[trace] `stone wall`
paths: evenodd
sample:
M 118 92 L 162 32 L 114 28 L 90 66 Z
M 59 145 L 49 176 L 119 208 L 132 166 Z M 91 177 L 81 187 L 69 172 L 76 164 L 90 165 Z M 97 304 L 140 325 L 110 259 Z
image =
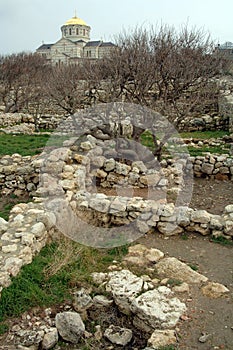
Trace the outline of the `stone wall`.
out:
M 52 238 L 62 233 L 69 235 L 72 230 L 82 238 L 85 236 L 86 232 L 73 218 L 78 217 L 81 223 L 87 220 L 91 226 L 91 246 L 97 234 L 96 223 L 100 226 L 100 236 L 106 227 L 120 227 L 120 231 L 127 232 L 132 232 L 134 238 L 137 231 L 139 235 L 149 232 L 160 232 L 165 235 L 180 234 L 184 232 L 197 232 L 203 235 L 221 236 L 229 239 L 233 238 L 233 205 L 228 205 L 224 210 L 222 215 L 213 215 L 204 210 L 194 210 L 185 206 L 152 199 L 144 199 L 140 197 L 114 196 L 107 196 L 101 193 L 92 193 L 87 190 L 93 175 L 90 159 L 77 151 L 76 147 L 68 147 L 69 141 L 66 146 L 39 157 L 21 157 L 17 155 L 10 157 L 5 156 L 1 160 L 1 180 L 3 175 L 5 180 L 1 182 L 2 190 L 16 190 L 16 185 L 21 183 L 20 191 L 27 189 L 32 186 L 34 191 L 38 183 L 39 172 L 41 179 L 40 186 L 36 191 L 33 203 L 16 205 L 11 211 L 9 221 L 0 219 L 0 248 L 1 252 L 0 269 L 0 289 L 7 286 L 11 283 L 11 277 L 16 275 L 22 266 L 31 262 L 33 256 Z M 193 159 L 194 166 L 200 165 L 203 171 L 209 175 L 211 169 L 219 169 L 219 173 L 227 174 L 220 168 L 227 168 L 227 163 L 232 175 L 232 160 L 224 156 L 219 157 L 209 155 L 201 159 Z M 136 174 L 140 174 L 139 165 L 143 171 L 143 163 L 135 163 L 132 169 L 137 169 Z M 118 169 L 125 169 L 129 170 L 125 165 L 115 162 L 114 171 Z M 182 168 L 175 168 L 178 173 L 177 180 L 180 179 Z M 102 159 L 104 168 L 112 162 Z M 164 160 L 163 165 L 163 172 L 167 168 Z M 150 176 L 144 171 L 141 177 Z M 177 187 L 183 186 L 181 182 L 177 181 Z M 146 181 L 139 180 L 141 184 L 145 185 Z M 81 148 L 88 145 L 84 143 Z M 97 149 L 94 144 L 92 149 Z M 195 162 L 200 160 L 201 164 Z M 158 176 L 159 171 L 154 175 Z
M 30 195 L 33 195 L 38 186 L 39 180 L 39 175 L 41 163 L 38 157 L 33 157 L 27 156 L 23 157 L 19 154 L 15 154 L 11 156 L 7 155 L 0 158 L 0 193 L 3 195 L 7 195 L 12 193 L 18 196 L 20 196 L 26 193 Z
M 96 147 L 91 154 L 86 156 L 75 151 L 70 153 L 69 160 L 61 164 L 62 180 L 70 190 L 76 189 L 72 183 L 74 175 L 81 165 L 85 165 L 85 186 L 89 187 L 92 185 L 104 188 L 146 188 L 155 189 L 161 192 L 161 196 L 165 191 L 180 187 L 182 183 L 181 170 L 183 171 L 184 164 L 180 161 L 175 161 L 171 159 L 164 160 L 154 168 L 148 169 L 142 161 L 136 161 L 132 162 L 128 165 L 116 160 L 112 158 L 106 158 Z M 42 176 L 43 170 L 43 156 L 23 157 L 17 153 L 11 156 L 3 156 L 0 160 L 0 193 L 3 195 L 13 194 L 20 196 L 26 193 L 33 196 L 38 187 L 40 175 Z M 190 157 L 187 161 L 193 165 L 193 173 L 195 177 L 201 177 L 214 178 L 222 180 L 233 180 L 233 158 L 228 155 L 215 155 L 208 153 L 203 156 Z

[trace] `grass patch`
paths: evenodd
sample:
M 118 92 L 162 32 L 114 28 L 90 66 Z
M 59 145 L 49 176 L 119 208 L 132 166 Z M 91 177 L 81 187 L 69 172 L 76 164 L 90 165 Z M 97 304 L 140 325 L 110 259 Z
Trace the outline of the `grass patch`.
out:
M 191 156 L 200 156 L 204 153 L 208 152 L 212 154 L 229 154 L 230 146 L 231 145 L 224 145 L 224 147 L 222 146 L 203 146 L 198 148 L 191 146 L 187 146 L 188 151 Z
M 170 287 L 179 286 L 182 284 L 182 283 L 183 282 L 177 279 L 170 278 L 169 280 L 168 278 L 167 285 L 169 285 Z
M 226 135 L 230 135 L 230 132 L 221 130 L 217 130 L 219 131 L 202 131 L 184 132 L 180 133 L 180 136 L 183 138 L 189 138 L 200 139 L 205 140 L 203 139 L 208 139 L 215 138 L 213 139 L 221 138 Z
M 63 238 L 59 242 L 51 244 L 42 249 L 40 253 L 34 258 L 32 263 L 23 267 L 18 276 L 12 279 L 12 284 L 7 288 L 3 289 L 0 302 L 0 322 L 4 322 L 9 317 L 15 317 L 35 306 L 43 307 L 56 305 L 70 299 L 72 289 L 87 285 L 91 282 L 90 273 L 97 271 L 106 271 L 107 267 L 111 264 L 113 260 L 120 260 L 127 252 L 127 247 L 116 248 L 109 250 L 98 250 L 82 246 L 70 240 Z
M 0 134 L 0 155 L 11 155 L 17 153 L 23 156 L 32 156 L 41 153 L 48 142 L 49 147 L 61 146 L 63 141 L 68 137 L 60 136 L 52 137 L 49 135 L 16 135 Z
M 16 204 L 21 203 L 27 203 L 31 201 L 33 199 L 30 197 L 25 197 L 25 198 L 14 196 L 16 195 L 12 194 L 6 197 L 3 197 L 2 201 L 0 203 L 0 218 L 1 216 L 4 220 L 8 221 L 10 212 L 11 210 Z
M 225 145 L 217 146 L 206 146 L 198 147 L 188 146 L 187 144 L 186 148 L 190 154 L 192 156 L 196 156 L 203 155 L 203 153 L 208 152 L 214 154 L 221 154 L 226 153 L 228 154 L 230 149 L 230 145 L 226 144 Z M 179 133 L 180 138 L 194 138 L 203 140 L 212 138 L 215 139 L 223 137 L 225 135 L 229 135 L 230 133 L 226 131 L 198 131 L 194 132 Z M 149 148 L 153 151 L 154 147 L 152 135 L 150 131 L 146 130 L 141 136 L 141 143 L 145 146 Z M 177 145 L 177 152 L 179 152 L 179 148 L 180 148 L 180 152 L 183 152 L 183 148 L 181 146 Z M 166 154 L 166 148 L 165 148 L 163 153 L 165 152 Z
M 0 335 L 1 335 L 5 333 L 9 330 L 9 326 L 8 325 L 4 323 L 0 323 Z
M 221 236 L 217 237 L 211 237 L 210 241 L 216 243 L 226 246 L 233 246 L 233 241 L 229 239 L 225 239 L 227 238 Z
M 192 270 L 197 271 L 198 271 L 198 266 L 194 264 L 188 264 L 188 265 Z

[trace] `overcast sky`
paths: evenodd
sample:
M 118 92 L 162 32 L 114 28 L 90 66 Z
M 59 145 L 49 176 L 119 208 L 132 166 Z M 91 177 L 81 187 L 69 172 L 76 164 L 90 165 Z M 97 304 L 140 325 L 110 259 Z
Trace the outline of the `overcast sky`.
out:
M 202 28 L 206 31 L 210 33 L 212 38 L 218 42 L 223 43 L 227 41 L 233 41 L 233 0 L 116 0 L 44 0 L 0 0 L 0 54 L 6 54 L 24 51 L 34 51 L 42 42 L 49 43 L 53 43 L 60 39 L 61 35 L 60 28 L 67 20 L 74 16 L 75 8 L 77 11 L 77 16 L 86 21 L 92 28 L 91 35 L 91 39 L 113 40 L 114 36 L 119 33 L 124 29 L 133 28 L 138 25 L 154 25 L 162 23 L 172 25 L 178 28 L 183 24 L 188 23 L 190 27 L 194 26 L 198 28 Z

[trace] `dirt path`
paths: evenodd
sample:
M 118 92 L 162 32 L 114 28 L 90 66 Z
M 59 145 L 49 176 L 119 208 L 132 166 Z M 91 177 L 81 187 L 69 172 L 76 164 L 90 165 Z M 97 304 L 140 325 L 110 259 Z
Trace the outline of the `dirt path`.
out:
M 180 325 L 179 349 L 183 349 L 187 350 L 192 349 L 201 349 L 205 350 L 214 349 L 222 349 L 233 350 L 233 253 L 233 247 L 224 246 L 211 242 L 209 238 L 191 234 L 186 241 L 179 237 L 171 237 L 167 239 L 158 234 L 157 236 L 153 235 L 148 235 L 138 241 L 149 247 L 158 248 L 170 256 L 173 256 L 189 264 L 196 266 L 199 272 L 203 274 L 213 281 L 224 284 L 230 290 L 230 294 L 225 298 L 215 299 L 211 299 L 204 297 L 199 289 L 192 287 L 189 294 L 183 297 L 188 307 L 188 313 L 189 319 Z M 200 343 L 199 340 L 203 332 L 210 335 L 206 343 Z

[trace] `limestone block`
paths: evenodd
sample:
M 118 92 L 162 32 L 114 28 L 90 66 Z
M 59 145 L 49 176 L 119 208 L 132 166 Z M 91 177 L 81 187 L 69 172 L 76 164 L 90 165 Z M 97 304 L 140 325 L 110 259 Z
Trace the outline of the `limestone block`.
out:
M 175 327 L 179 319 L 186 310 L 185 304 L 181 302 L 178 298 L 174 297 L 172 291 L 168 288 L 164 286 L 161 286 L 156 289 L 148 291 L 142 294 L 133 300 L 131 307 L 131 310 L 134 315 L 133 321 L 135 326 L 140 329 L 146 331 L 153 331 L 157 328 L 163 328 L 161 329 L 171 328 Z
M 156 186 L 160 180 L 161 179 L 161 175 L 158 173 L 153 173 L 155 174 L 150 174 L 143 176 L 140 177 L 140 181 L 143 185 L 147 185 L 148 187 L 152 186 Z
M 211 175 L 214 169 L 214 165 L 209 163 L 203 163 L 201 169 L 202 172 L 206 174 Z
M 224 285 L 217 283 L 213 282 L 209 282 L 207 285 L 202 288 L 202 293 L 206 296 L 210 298 L 218 298 L 224 296 L 225 294 L 230 292 Z
M 72 312 L 61 312 L 63 313 L 58 313 L 55 318 L 55 322 L 58 332 L 63 339 L 71 343 L 77 344 L 80 340 L 85 331 L 85 326 L 79 314 L 80 313 Z
M 117 162 L 116 161 L 115 169 L 116 173 L 122 175 L 126 176 L 127 175 L 128 175 L 131 169 L 131 167 L 125 164 L 124 164 Z
M 173 330 L 155 330 L 152 334 L 150 338 L 148 340 L 148 346 L 150 346 L 154 349 L 159 349 L 159 348 L 168 346 L 174 344 L 176 344 L 177 340 L 176 336 L 176 332 Z
M 226 206 L 224 210 L 224 213 L 228 214 L 229 213 L 233 213 L 233 204 L 229 204 L 231 205 Z
M 142 292 L 144 282 L 142 278 L 138 277 L 128 270 L 123 270 L 119 271 L 109 272 L 109 280 L 106 285 L 106 291 L 111 292 L 112 295 L 115 302 L 123 313 L 128 314 L 130 313 L 130 306 L 135 297 Z
M 158 222 L 157 227 L 159 231 L 163 234 L 167 236 L 177 235 L 182 233 L 184 230 L 183 228 L 174 223 L 168 222 Z
M 45 225 L 41 222 L 37 222 L 39 223 L 34 224 L 31 229 L 31 233 L 36 237 L 38 238 L 45 234 L 46 230 Z
M 104 335 L 111 343 L 116 344 L 121 346 L 125 346 L 131 341 L 133 333 L 132 334 L 132 330 L 126 328 L 122 328 L 118 326 L 110 325 L 110 327 L 106 329 Z
M 102 213 L 107 213 L 109 210 L 110 205 L 110 201 L 107 199 L 95 198 L 91 198 L 89 203 L 89 207 L 93 209 Z
M 6 259 L 4 267 L 4 270 L 8 272 L 10 275 L 15 276 L 18 274 L 23 264 L 23 263 L 22 259 L 15 257 L 11 257 Z
M 53 328 L 49 328 L 42 341 L 42 349 L 45 350 L 49 350 L 53 348 L 55 348 L 54 347 L 58 341 L 58 332 L 56 328 L 55 327 Z
M 141 161 L 136 161 L 132 163 L 132 168 L 134 168 L 138 169 L 140 173 L 145 173 L 147 172 L 147 168 L 143 162 Z
M 191 221 L 197 223 L 201 223 L 206 224 L 210 222 L 210 214 L 204 210 L 195 210 L 191 212 Z
M 156 264 L 156 268 L 158 272 L 158 274 L 162 276 L 166 276 L 168 278 L 174 278 L 187 283 L 193 283 L 197 284 L 208 281 L 208 278 L 191 269 L 189 266 L 184 263 L 173 257 L 168 257 L 170 258 L 165 258 L 161 260 Z
M 115 169 L 116 161 L 112 158 L 108 159 L 107 159 L 104 164 L 104 170 L 108 172 L 113 171 Z

